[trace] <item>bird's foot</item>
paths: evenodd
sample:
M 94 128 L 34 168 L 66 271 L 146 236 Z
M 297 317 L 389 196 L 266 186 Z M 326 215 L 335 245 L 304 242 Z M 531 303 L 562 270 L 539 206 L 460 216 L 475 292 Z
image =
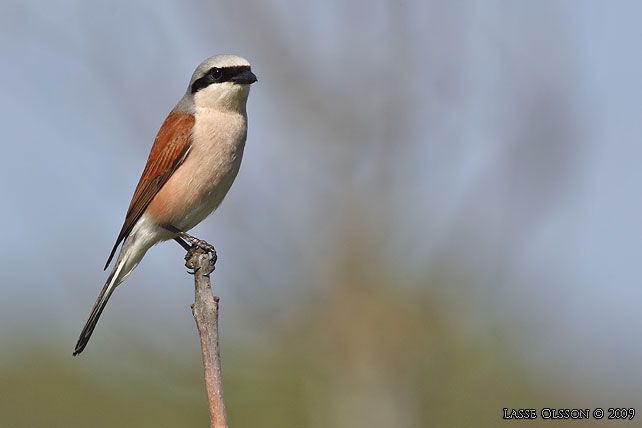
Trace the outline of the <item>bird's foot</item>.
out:
M 202 249 L 210 253 L 216 258 L 216 251 L 214 247 L 205 241 L 192 236 L 184 232 L 180 232 L 179 237 L 191 244 L 191 248 L 197 247 Z
M 216 251 L 214 247 L 205 241 L 194 237 L 184 232 L 180 232 L 177 240 L 180 239 L 186 245 L 183 245 L 187 252 L 185 258 L 187 267 L 192 270 L 187 272 L 192 275 L 200 271 L 197 260 L 198 254 L 207 254 L 209 257 L 209 266 L 205 275 L 207 275 L 213 271 L 217 258 Z M 188 242 L 191 246 L 187 245 Z
M 207 254 L 209 258 L 209 264 L 206 275 L 212 272 L 217 259 L 217 254 L 215 248 L 204 240 L 201 240 L 178 229 L 170 224 L 163 226 L 163 227 L 170 232 L 177 234 L 177 236 L 173 239 L 182 246 L 187 252 L 185 258 L 187 267 L 193 271 L 188 271 L 188 273 L 193 275 L 200 270 L 196 261 L 198 254 Z

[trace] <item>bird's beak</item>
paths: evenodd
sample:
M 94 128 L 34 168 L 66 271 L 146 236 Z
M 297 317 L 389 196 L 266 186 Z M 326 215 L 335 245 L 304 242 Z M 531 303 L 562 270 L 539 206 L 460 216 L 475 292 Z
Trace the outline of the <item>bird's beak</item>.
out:
M 253 74 L 250 70 L 246 70 L 236 75 L 230 79 L 232 82 L 242 84 L 251 84 L 257 81 L 258 80 L 255 74 Z

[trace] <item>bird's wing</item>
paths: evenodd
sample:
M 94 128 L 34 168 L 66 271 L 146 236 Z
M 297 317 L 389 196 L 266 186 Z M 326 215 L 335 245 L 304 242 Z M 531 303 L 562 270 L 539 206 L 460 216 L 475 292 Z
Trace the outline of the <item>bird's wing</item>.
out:
M 156 137 L 145 167 L 129 206 L 124 223 L 105 266 L 105 270 L 110 263 L 120 243 L 128 236 L 132 229 L 154 197 L 173 173 L 184 161 L 189 150 L 193 125 L 195 120 L 193 115 L 182 113 L 172 112 L 168 116 L 159 131 Z

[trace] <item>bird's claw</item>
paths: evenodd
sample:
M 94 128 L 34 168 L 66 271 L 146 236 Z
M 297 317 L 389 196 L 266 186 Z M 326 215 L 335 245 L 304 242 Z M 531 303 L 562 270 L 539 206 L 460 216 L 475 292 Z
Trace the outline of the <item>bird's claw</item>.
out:
M 184 232 L 180 232 L 178 236 L 186 241 L 194 247 L 201 248 L 207 252 L 211 253 L 215 256 L 216 252 L 214 247 L 205 241 L 194 237 Z
M 210 269 L 204 269 L 207 271 L 206 275 L 213 271 L 217 258 L 216 251 L 214 247 L 205 241 L 196 238 L 184 232 L 178 232 L 179 238 L 185 242 L 184 249 L 189 244 L 186 255 L 185 254 L 186 268 L 191 269 L 186 272 L 191 275 L 195 275 L 200 270 L 201 266 L 195 266 L 195 259 L 193 259 L 197 251 L 201 251 L 206 254 L 209 254 L 209 259 Z

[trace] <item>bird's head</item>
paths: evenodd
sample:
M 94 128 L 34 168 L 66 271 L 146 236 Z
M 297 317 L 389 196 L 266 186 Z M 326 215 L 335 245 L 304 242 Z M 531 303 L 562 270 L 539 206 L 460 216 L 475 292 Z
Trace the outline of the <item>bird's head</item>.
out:
M 186 93 L 180 103 L 185 103 L 184 107 L 194 111 L 201 109 L 210 109 L 224 111 L 234 111 L 244 113 L 250 85 L 258 80 L 252 72 L 249 62 L 244 58 L 233 55 L 217 55 L 203 61 L 196 69 L 191 79 Z

